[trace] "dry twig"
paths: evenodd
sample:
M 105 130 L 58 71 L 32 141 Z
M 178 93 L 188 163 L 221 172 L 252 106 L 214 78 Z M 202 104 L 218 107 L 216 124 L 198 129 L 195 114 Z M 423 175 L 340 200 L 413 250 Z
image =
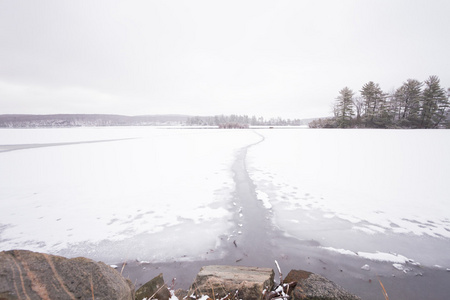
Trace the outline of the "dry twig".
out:
M 166 286 L 166 284 L 163 284 L 152 296 L 151 295 L 149 299 L 153 299 L 153 298 L 162 288 Z
M 90 276 L 91 293 L 92 293 L 92 300 L 95 300 L 94 293 L 94 289 L 93 285 L 92 274 Z

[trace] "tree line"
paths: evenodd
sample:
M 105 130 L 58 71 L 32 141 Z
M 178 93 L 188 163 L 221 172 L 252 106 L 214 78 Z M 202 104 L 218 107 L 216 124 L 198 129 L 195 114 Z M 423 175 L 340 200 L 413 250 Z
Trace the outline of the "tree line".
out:
M 450 88 L 446 90 L 440 86 L 440 79 L 436 76 L 430 76 L 426 81 L 422 82 L 415 79 L 409 79 L 400 87 L 389 93 L 383 92 L 379 85 L 371 81 L 363 85 L 357 97 L 349 87 L 345 87 L 341 90 L 333 105 L 333 113 L 334 117 L 330 118 L 314 120 L 308 125 L 313 128 L 450 128 L 449 116 L 450 104 Z
M 231 115 L 202 116 L 189 117 L 187 120 L 186 125 L 217 126 L 224 128 L 244 128 L 250 126 L 298 126 L 303 124 L 301 119 L 290 119 L 274 118 L 266 119 L 262 117 L 258 117 L 254 116 L 250 117 L 247 115 L 237 115 L 233 114 Z

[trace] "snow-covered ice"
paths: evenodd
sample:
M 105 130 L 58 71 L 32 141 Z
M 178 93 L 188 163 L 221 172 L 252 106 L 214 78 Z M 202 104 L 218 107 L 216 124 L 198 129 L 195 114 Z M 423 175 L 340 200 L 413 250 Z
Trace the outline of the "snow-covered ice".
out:
M 399 254 L 393 253 L 388 253 L 377 251 L 375 253 L 369 252 L 362 252 L 364 251 L 354 252 L 349 250 L 343 249 L 339 249 L 331 247 L 320 247 L 323 249 L 330 251 L 336 252 L 344 255 L 357 256 L 371 260 L 375 261 L 392 262 L 400 264 L 410 263 L 412 265 L 421 265 L 415 262 L 411 259 Z
M 142 259 L 158 261 L 173 259 L 200 259 L 216 247 L 220 236 L 226 235 L 231 225 L 229 207 L 234 186 L 231 169 L 235 151 L 258 138 L 252 132 L 224 130 L 159 129 L 148 127 L 124 128 L 106 128 L 30 129 L 23 130 L 13 129 L 0 130 L 0 144 L 36 144 L 78 142 L 132 138 L 125 140 L 107 142 L 74 144 L 55 147 L 34 148 L 0 153 L 0 250 L 19 248 L 72 256 L 81 255 L 101 259 L 112 263 L 129 259 Z
M 370 266 L 366 264 L 362 266 L 361 269 L 366 271 L 370 271 Z
M 248 172 L 256 188 L 255 194 L 262 207 L 270 211 L 271 222 L 286 235 L 297 239 L 318 241 L 322 249 L 372 260 L 403 264 L 417 264 L 450 266 L 448 252 L 450 232 L 448 175 L 450 171 L 450 130 L 338 130 L 274 129 L 270 130 L 164 129 L 149 127 L 106 127 L 100 128 L 24 129 L 0 129 L 0 250 L 20 248 L 69 256 L 81 255 L 111 263 L 133 259 L 157 262 L 178 260 L 213 259 L 221 257 L 219 244 L 234 232 L 240 234 L 247 229 L 240 222 L 233 224 L 233 211 L 242 218 L 245 213 L 237 205 L 233 196 L 235 185 L 231 168 L 239 149 L 255 143 L 248 149 L 246 163 Z M 21 144 L 21 150 L 8 151 Z
M 248 172 L 256 187 L 258 195 L 266 195 L 272 206 L 274 224 L 288 235 L 304 240 L 313 239 L 319 241 L 324 247 L 345 249 L 350 253 L 373 253 L 365 257 L 376 259 L 380 252 L 398 251 L 395 247 L 418 255 L 416 260 L 427 260 L 430 264 L 444 260 L 449 264 L 445 250 L 423 249 L 424 245 L 434 240 L 449 246 L 450 230 L 450 191 L 448 183 L 450 171 L 450 130 L 315 130 L 281 129 L 259 131 L 265 138 L 264 142 L 250 148 L 247 155 Z M 400 245 L 399 236 L 411 236 L 423 245 L 411 244 Z
M 270 204 L 270 199 L 267 194 L 259 190 L 256 191 L 257 195 L 257 199 L 261 201 L 262 201 L 263 205 L 266 209 L 271 209 L 272 207 L 271 202 Z

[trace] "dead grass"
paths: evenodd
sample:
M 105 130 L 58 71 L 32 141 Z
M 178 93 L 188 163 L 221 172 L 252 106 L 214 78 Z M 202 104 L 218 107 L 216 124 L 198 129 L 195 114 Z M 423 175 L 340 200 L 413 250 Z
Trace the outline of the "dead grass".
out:
M 90 284 L 91 288 L 92 300 L 95 300 L 94 293 L 94 289 L 93 284 L 92 273 L 90 276 Z
M 124 269 L 126 265 L 126 262 L 124 262 L 122 266 L 120 274 L 122 275 Z
M 379 277 L 377 275 L 377 278 L 382 288 L 383 292 L 383 296 L 384 296 L 386 300 L 390 300 L 389 299 L 386 289 L 385 290 L 384 286 L 381 281 Z

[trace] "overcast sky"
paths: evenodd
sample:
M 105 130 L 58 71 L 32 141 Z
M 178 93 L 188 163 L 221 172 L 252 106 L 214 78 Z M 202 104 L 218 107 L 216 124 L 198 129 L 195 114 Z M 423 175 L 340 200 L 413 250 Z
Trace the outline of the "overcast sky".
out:
M 0 0 L 0 114 L 25 113 L 41 114 L 60 113 L 109 113 L 131 115 L 176 113 L 193 115 L 244 114 L 268 117 L 305 118 L 331 115 L 331 105 L 341 88 L 348 86 L 356 92 L 368 81 L 377 82 L 386 93 L 399 86 L 409 77 L 424 81 L 430 75 L 438 75 L 444 88 L 450 87 L 450 1 L 379 0 L 329 1 L 240 0 L 236 1 L 191 0 L 127 1 Z

